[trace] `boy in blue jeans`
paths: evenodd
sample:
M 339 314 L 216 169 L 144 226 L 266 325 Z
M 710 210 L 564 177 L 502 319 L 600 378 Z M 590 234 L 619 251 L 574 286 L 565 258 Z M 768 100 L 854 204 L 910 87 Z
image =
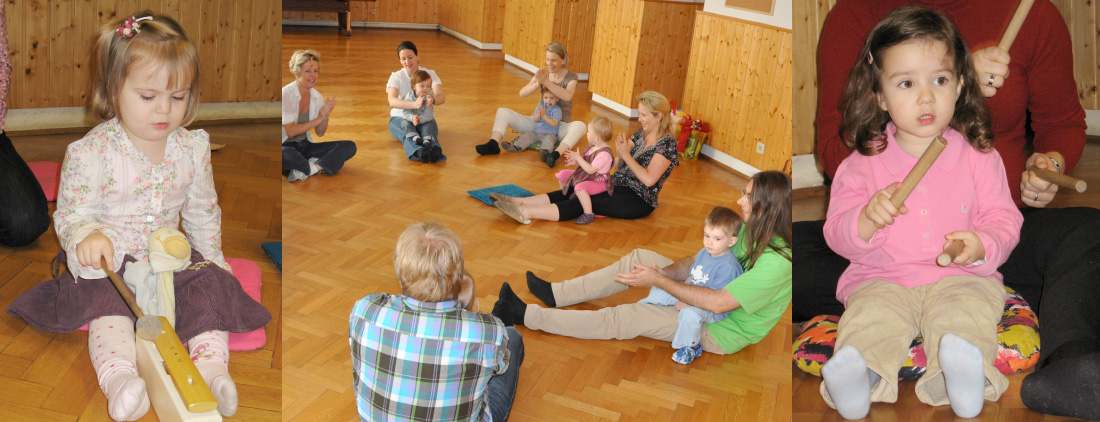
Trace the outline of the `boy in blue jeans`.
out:
M 690 276 L 684 283 L 715 289 L 722 289 L 735 278 L 745 272 L 736 257 L 730 249 L 737 241 L 737 236 L 742 224 L 741 217 L 728 208 L 716 206 L 706 218 L 704 228 L 704 248 L 698 252 L 690 269 Z M 679 311 L 678 318 L 678 328 L 671 345 L 676 350 L 671 358 L 676 362 L 682 364 L 688 364 L 702 354 L 702 347 L 700 343 L 702 324 L 720 321 L 727 317 L 728 313 L 717 314 L 683 303 L 662 289 L 652 286 L 650 294 L 638 302 L 663 306 L 676 306 Z

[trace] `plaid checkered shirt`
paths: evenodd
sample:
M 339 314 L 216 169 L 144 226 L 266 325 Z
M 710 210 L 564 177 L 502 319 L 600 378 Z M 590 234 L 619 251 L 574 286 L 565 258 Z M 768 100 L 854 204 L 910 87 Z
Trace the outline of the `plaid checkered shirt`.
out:
M 457 301 L 421 302 L 406 296 L 375 293 L 366 296 L 357 301 L 351 313 L 349 327 L 354 373 L 354 389 L 360 418 L 365 421 L 491 421 L 486 387 L 490 378 L 505 371 L 509 362 L 508 340 L 504 325 L 492 315 L 465 311 Z

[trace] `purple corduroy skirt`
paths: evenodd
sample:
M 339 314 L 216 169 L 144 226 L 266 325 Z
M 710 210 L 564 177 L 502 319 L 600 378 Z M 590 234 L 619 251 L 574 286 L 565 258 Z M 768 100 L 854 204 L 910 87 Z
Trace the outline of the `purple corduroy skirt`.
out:
M 265 326 L 273 318 L 265 308 L 247 295 L 232 274 L 204 258 L 196 251 L 192 251 L 191 266 L 174 274 L 176 302 L 176 331 L 180 339 L 185 342 L 196 334 L 211 330 L 221 330 L 233 332 L 247 332 Z M 61 333 L 73 332 L 98 317 L 118 315 L 136 319 L 108 278 L 75 280 L 71 272 L 61 269 L 66 259 L 62 250 L 53 263 L 53 279 L 36 284 L 18 297 L 6 310 L 9 314 L 23 318 L 30 325 L 42 331 Z M 126 256 L 118 273 L 121 278 L 130 264 L 136 261 L 132 256 Z

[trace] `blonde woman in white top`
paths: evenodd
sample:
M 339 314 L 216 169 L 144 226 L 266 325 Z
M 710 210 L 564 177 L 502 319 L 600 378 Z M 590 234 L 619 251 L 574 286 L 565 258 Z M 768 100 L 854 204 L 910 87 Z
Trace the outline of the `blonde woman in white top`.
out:
M 318 137 L 323 136 L 327 130 L 330 115 L 335 106 L 335 96 L 326 100 L 314 87 L 320 72 L 320 54 L 312 50 L 298 50 L 293 53 L 289 63 L 291 73 L 295 75 L 295 80 L 282 88 L 282 157 L 283 173 L 288 175 L 288 180 L 294 182 L 322 172 L 331 176 L 341 169 L 345 162 L 355 155 L 357 150 L 355 142 L 346 140 L 316 143 L 309 132 L 313 131 Z

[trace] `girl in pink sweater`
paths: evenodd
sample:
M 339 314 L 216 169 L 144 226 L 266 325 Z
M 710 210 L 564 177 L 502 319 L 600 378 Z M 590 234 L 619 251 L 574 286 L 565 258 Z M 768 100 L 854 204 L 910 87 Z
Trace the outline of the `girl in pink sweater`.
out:
M 1006 296 L 997 267 L 1005 261 L 1018 241 L 1023 218 L 1011 199 L 1003 164 L 993 145 L 991 122 L 966 46 L 952 23 L 944 15 L 924 8 L 902 7 L 885 16 L 869 34 L 841 100 L 841 138 L 856 151 L 839 166 L 832 190 L 824 235 L 831 249 L 852 261 L 838 282 L 837 297 L 847 307 L 839 323 L 836 352 L 823 369 L 822 395 L 845 419 L 865 418 L 871 401 L 894 402 L 897 396 L 897 375 L 913 338 L 922 334 L 928 359 L 927 371 L 915 386 L 918 399 L 930 405 L 950 405 L 959 417 L 974 417 L 981 411 L 983 400 L 997 400 L 1009 383 L 992 365 L 997 348 L 996 329 Z M 924 150 L 941 134 L 949 144 L 901 207 L 894 207 L 889 201 Z M 954 240 L 962 241 L 965 247 L 952 264 L 941 268 L 935 262 L 945 245 Z

